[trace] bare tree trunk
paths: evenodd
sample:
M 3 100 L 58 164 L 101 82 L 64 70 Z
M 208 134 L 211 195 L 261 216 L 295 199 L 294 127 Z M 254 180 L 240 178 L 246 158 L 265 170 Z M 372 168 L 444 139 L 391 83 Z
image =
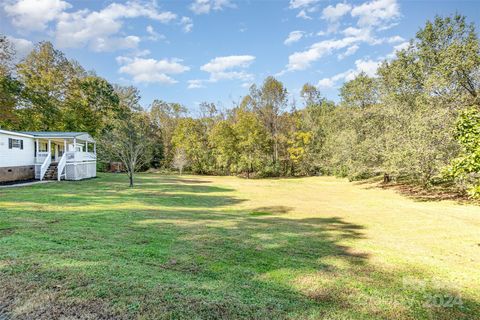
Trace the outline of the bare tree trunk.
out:
M 383 183 L 384 181 L 384 183 L 388 183 L 392 180 L 391 179 L 388 173 L 384 173 Z
M 129 173 L 129 184 L 130 188 L 133 188 L 134 186 L 134 179 L 133 172 L 129 172 L 128 175 Z

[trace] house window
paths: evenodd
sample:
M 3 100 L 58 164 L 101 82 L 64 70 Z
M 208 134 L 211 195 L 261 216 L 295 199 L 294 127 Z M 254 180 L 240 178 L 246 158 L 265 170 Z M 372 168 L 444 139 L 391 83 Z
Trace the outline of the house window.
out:
M 23 140 L 19 139 L 17 139 L 9 138 L 9 149 L 19 149 L 23 150 Z

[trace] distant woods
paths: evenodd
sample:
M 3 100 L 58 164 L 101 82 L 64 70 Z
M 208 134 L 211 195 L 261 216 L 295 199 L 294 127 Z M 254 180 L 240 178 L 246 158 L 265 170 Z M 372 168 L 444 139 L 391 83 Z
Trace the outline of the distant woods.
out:
M 241 175 L 247 177 L 336 175 L 358 180 L 381 175 L 385 182 L 402 179 L 428 188 L 431 184 L 447 182 L 476 196 L 480 190 L 480 45 L 473 24 L 468 24 L 463 16 L 456 15 L 428 21 L 406 48 L 396 53 L 395 57 L 383 62 L 374 78 L 361 73 L 341 87 L 339 104 L 327 100 L 315 86 L 306 83 L 301 90 L 302 101 L 298 104 L 289 101 L 289 94 L 283 83 L 269 76 L 259 86 L 253 85 L 239 103 L 223 111 L 212 103 L 201 103 L 201 116 L 191 116 L 185 107 L 179 104 L 156 100 L 145 110 L 139 106 L 139 92 L 136 88 L 115 86 L 91 72 L 87 72 L 76 62 L 68 59 L 48 42 L 39 43 L 27 57 L 18 63 L 13 63 L 15 54 L 6 37 L 0 38 L 0 126 L 5 129 L 87 131 L 101 141 L 132 138 L 131 144 L 138 146 L 133 170 L 156 168 L 184 170 L 201 174 Z M 119 160 L 120 155 L 109 147 L 103 147 L 108 160 Z

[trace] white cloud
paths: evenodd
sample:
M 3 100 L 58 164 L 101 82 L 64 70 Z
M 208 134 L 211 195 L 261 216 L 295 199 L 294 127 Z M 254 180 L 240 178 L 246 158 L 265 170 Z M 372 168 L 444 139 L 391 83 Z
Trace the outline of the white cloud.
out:
M 153 36 L 157 35 L 157 34 L 154 29 L 151 25 L 149 25 L 146 27 L 146 31 Z
M 309 7 L 319 2 L 321 0 L 291 0 L 289 6 L 289 8 L 293 9 L 297 9 Z
M 245 82 L 249 82 L 253 80 L 253 75 L 245 71 L 255 59 L 255 57 L 250 55 L 233 55 L 231 56 L 217 57 L 200 67 L 201 70 L 209 73 L 211 76 L 207 79 L 201 79 L 189 80 L 188 89 L 204 87 L 204 83 L 213 83 L 222 80 L 241 80 Z
M 217 57 L 213 59 L 209 62 L 201 67 L 200 69 L 207 72 L 212 73 L 217 73 L 236 68 L 245 68 L 249 66 L 255 59 L 255 57 L 250 55 L 233 55 L 231 56 Z
M 359 48 L 359 46 L 357 45 L 353 45 L 349 47 L 348 47 L 346 51 L 338 56 L 339 60 L 343 59 L 348 56 L 353 55 Z
M 180 25 L 182 25 L 182 28 L 185 33 L 188 33 L 192 31 L 193 25 L 193 21 L 191 18 L 187 17 L 183 16 L 180 21 Z
M 18 61 L 19 60 L 23 58 L 29 54 L 34 48 L 34 44 L 31 41 L 24 39 L 7 36 L 8 39 L 13 46 L 15 50 L 15 57 Z
M 320 80 L 319 80 L 317 84 L 317 87 L 320 88 L 333 88 L 335 85 L 335 81 L 330 78 L 324 78 Z
M 135 50 L 131 55 L 135 57 L 140 57 L 147 56 L 151 54 L 151 51 L 147 49 L 143 49 L 145 50 Z
M 380 60 L 372 60 L 370 59 L 366 60 L 360 59 L 355 61 L 356 69 L 358 73 L 362 72 L 366 73 L 369 77 L 373 77 L 376 76 L 376 72 L 382 61 Z
M 312 18 L 307 14 L 306 10 L 301 10 L 296 16 L 296 17 L 301 18 L 307 20 L 312 20 Z
M 320 88 L 333 88 L 338 85 L 340 81 L 349 81 L 353 80 L 356 76 L 362 72 L 366 74 L 371 77 L 376 77 L 376 72 L 382 61 L 381 59 L 377 60 L 366 59 L 359 59 L 355 61 L 355 69 L 350 69 L 344 72 L 335 75 L 329 78 L 324 78 L 320 80 L 316 85 Z
M 316 4 L 321 1 L 319 0 L 290 0 L 289 7 L 291 9 L 296 10 L 300 10 L 296 16 L 298 18 L 300 18 L 306 20 L 312 20 L 312 18 L 309 14 L 316 12 L 319 8 L 320 7 Z
M 119 35 L 125 19 L 129 19 L 143 17 L 163 23 L 168 23 L 173 20 L 177 19 L 177 15 L 169 11 L 160 11 L 154 2 L 128 1 L 124 3 L 112 3 L 96 12 L 86 9 L 69 12 L 65 11 L 72 7 L 68 2 L 61 0 L 21 0 L 15 3 L 9 2 L 3 6 L 8 16 L 12 18 L 12 23 L 20 29 L 45 31 L 50 21 L 55 23 L 52 33 L 56 41 L 56 45 L 62 48 L 82 47 L 87 46 L 96 51 L 113 51 L 119 49 L 136 49 L 140 41 L 140 37 L 133 35 Z M 162 37 L 149 26 L 146 31 L 150 34 L 149 39 L 154 39 Z M 191 23 L 182 19 L 181 23 L 185 29 L 191 30 Z
M 345 29 L 341 32 L 346 36 L 355 36 L 353 37 L 360 36 L 364 31 L 364 30 L 359 28 L 351 27 L 349 27 Z
M 344 3 L 339 3 L 335 6 L 330 5 L 323 10 L 321 18 L 328 21 L 329 23 L 327 33 L 336 32 L 340 26 L 340 19 L 349 12 L 352 8 L 352 6 L 348 4 Z
M 139 38 L 135 36 L 120 37 L 116 36 L 122 28 L 124 19 L 144 17 L 163 23 L 167 23 L 177 18 L 174 13 L 167 11 L 162 12 L 157 10 L 154 4 L 133 2 L 126 2 L 125 4 L 113 3 L 99 11 L 80 10 L 72 13 L 64 13 L 59 16 L 55 32 L 56 42 L 58 46 L 64 48 L 88 46 L 95 51 L 110 51 L 127 48 L 135 48 L 138 43 Z
M 396 51 L 400 51 L 408 48 L 410 44 L 410 42 L 406 41 L 404 42 L 399 44 L 395 46 L 394 45 L 394 50 Z
M 211 12 L 212 11 L 219 11 L 224 9 L 225 8 L 232 8 L 237 7 L 229 0 L 195 0 L 189 7 L 191 11 L 198 15 L 203 14 L 207 14 Z
M 354 7 L 351 12 L 352 17 L 358 17 L 358 25 L 362 27 L 369 26 L 369 27 L 378 26 L 383 26 L 387 22 L 400 16 L 399 6 L 396 0 L 374 0 Z
M 293 31 L 291 32 L 290 32 L 287 38 L 284 42 L 285 45 L 289 45 L 298 41 L 302 39 L 304 35 L 304 32 L 302 31 Z
M 71 7 L 71 6 L 68 2 L 60 0 L 19 0 L 21 1 L 13 2 L 9 1 L 4 5 L 4 9 L 8 16 L 12 18 L 13 25 L 19 28 L 30 31 L 42 31 L 46 28 L 48 23 L 56 19 L 61 15 L 63 11 Z
M 118 72 L 130 75 L 135 83 L 155 83 L 172 84 L 178 82 L 170 76 L 170 75 L 180 74 L 191 69 L 187 66 L 181 64 L 182 60 L 180 59 L 164 59 L 160 60 L 139 58 L 137 57 L 133 58 L 120 56 L 116 60 L 121 66 Z
M 162 34 L 158 34 L 160 33 L 156 32 L 152 25 L 148 25 L 146 28 L 147 33 L 149 34 L 148 39 L 152 41 L 164 40 L 167 38 Z
M 388 38 L 380 38 L 376 37 L 373 29 L 368 27 L 362 28 L 349 27 L 340 32 L 344 35 L 348 37 L 354 37 L 362 39 L 366 42 L 371 45 L 376 45 L 381 44 L 387 42 L 391 40 L 395 41 L 398 39 L 395 37 L 391 37 L 394 39 Z
M 98 38 L 94 40 L 90 43 L 91 50 L 98 52 L 102 52 L 113 51 L 119 49 L 133 49 L 137 48 L 141 40 L 138 36 L 128 36 L 124 37 L 112 37 Z
M 325 8 L 322 12 L 322 19 L 332 22 L 338 21 L 341 17 L 347 14 L 352 8 L 352 6 L 346 3 L 339 3 L 335 6 L 329 5 L 329 6 Z
M 405 42 L 405 39 L 400 36 L 396 35 L 396 36 L 389 37 L 387 40 L 388 43 L 398 43 Z
M 313 44 L 308 49 L 304 51 L 296 52 L 289 56 L 289 62 L 287 66 L 287 71 L 305 70 L 310 67 L 311 63 L 320 59 L 325 56 L 330 54 L 334 51 L 350 47 L 358 43 L 363 42 L 370 42 L 374 41 L 369 34 L 362 34 L 364 35 L 352 36 L 347 37 L 340 39 L 336 39 L 324 40 Z
M 196 79 L 198 80 L 188 80 L 188 89 L 205 88 L 204 81 L 205 80 L 200 80 Z
M 400 17 L 399 6 L 396 0 L 373 0 L 356 6 L 345 3 L 340 3 L 334 6 L 330 5 L 322 11 L 322 18 L 329 22 L 328 30 L 319 32 L 317 35 L 325 35 L 332 32 L 336 32 L 340 24 L 340 19 L 350 12 L 352 17 L 357 18 L 356 26 L 351 26 L 345 29 L 341 32 L 344 37 L 339 39 L 329 39 L 317 42 L 306 49 L 302 51 L 295 52 L 289 56 L 287 67 L 278 75 L 281 75 L 288 71 L 304 70 L 310 67 L 312 63 L 320 59 L 337 51 L 346 50 L 337 56 L 340 59 L 355 53 L 358 49 L 360 43 L 367 43 L 370 45 L 376 45 L 384 43 L 394 43 L 404 41 L 400 36 L 393 36 L 389 38 L 380 38 L 376 36 L 376 32 L 392 25 L 392 20 L 396 19 Z M 312 2 L 306 1 L 300 1 L 298 2 L 291 0 L 291 8 L 296 7 L 308 6 Z
M 392 52 L 387 55 L 386 57 L 387 59 L 391 59 L 395 58 L 395 57 L 397 53 L 398 52 L 408 48 L 410 44 L 410 42 L 406 41 L 394 46 Z

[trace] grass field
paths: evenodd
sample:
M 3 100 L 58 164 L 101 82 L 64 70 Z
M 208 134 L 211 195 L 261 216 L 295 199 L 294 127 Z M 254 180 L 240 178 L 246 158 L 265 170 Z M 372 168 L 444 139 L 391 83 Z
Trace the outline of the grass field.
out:
M 0 189 L 0 307 L 6 319 L 118 319 L 238 319 L 325 319 L 480 319 L 480 207 L 447 201 L 420 201 L 366 184 L 354 184 L 341 179 L 319 177 L 292 179 L 249 180 L 232 177 L 164 176 L 152 174 L 138 175 L 136 189 L 129 189 L 126 175 L 104 175 L 89 181 L 52 183 L 19 188 Z

